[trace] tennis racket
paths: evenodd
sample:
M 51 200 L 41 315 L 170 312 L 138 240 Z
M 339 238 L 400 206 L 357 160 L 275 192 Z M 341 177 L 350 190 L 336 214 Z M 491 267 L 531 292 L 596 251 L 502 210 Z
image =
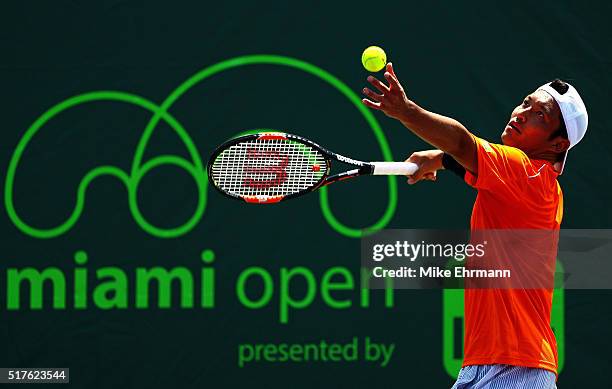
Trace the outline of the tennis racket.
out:
M 291 134 L 276 132 L 261 132 L 232 139 L 221 145 L 215 150 L 208 163 L 208 174 L 213 186 L 226 196 L 252 203 L 275 203 L 300 196 L 327 185 L 343 180 L 365 175 L 411 175 L 419 168 L 415 163 L 393 162 L 364 162 L 352 159 L 330 151 L 307 139 Z M 332 161 L 337 161 L 356 167 L 354 169 L 330 176 Z

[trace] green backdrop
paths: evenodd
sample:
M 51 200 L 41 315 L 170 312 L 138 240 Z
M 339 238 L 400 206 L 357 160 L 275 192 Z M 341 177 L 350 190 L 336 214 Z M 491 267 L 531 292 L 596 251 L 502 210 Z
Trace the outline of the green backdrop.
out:
M 359 286 L 359 230 L 378 222 L 389 211 L 387 228 L 467 228 L 475 192 L 451 174 L 442 173 L 437 182 L 412 186 L 375 177 L 334 185 L 327 192 L 272 206 L 254 207 L 224 198 L 208 186 L 199 162 L 205 165 L 214 147 L 235 134 L 258 128 L 284 130 L 306 136 L 335 151 L 364 160 L 383 159 L 382 141 L 397 161 L 427 146 L 399 124 L 379 113 L 360 110 L 352 101 L 366 83 L 359 55 L 368 44 L 382 45 L 410 97 L 426 108 L 457 118 L 476 134 L 496 142 L 514 106 L 543 82 L 558 77 L 568 80 L 581 92 L 590 114 L 589 133 L 570 154 L 561 182 L 565 194 L 565 228 L 609 228 L 612 218 L 609 200 L 612 149 L 606 140 L 612 40 L 608 20 L 612 8 L 608 2 L 447 2 L 346 3 L 342 2 L 153 2 L 120 0 L 99 2 L 36 2 L 4 4 L 0 24 L 2 124 L 0 147 L 4 209 L 0 222 L 3 239 L 0 275 L 0 367 L 69 367 L 74 387 L 296 387 L 450 387 L 453 381 L 443 362 L 443 324 L 444 320 L 441 290 L 396 290 L 391 301 L 384 291 L 373 291 L 366 300 Z M 608 382 L 603 373 L 610 363 L 612 309 L 609 291 L 566 291 L 563 305 L 565 361 L 559 387 L 600 386 Z M 240 343 L 348 342 L 355 337 L 396 345 L 393 357 L 385 368 L 370 362 L 251 363 L 241 369 L 236 361 Z M 155 284 L 147 297 L 134 287 L 139 268 L 182 268 L 194 277 L 194 308 L 182 306 L 175 281 L 169 308 L 160 307 Z M 31 294 L 25 286 L 19 294 L 9 287 L 9 273 L 30 267 L 39 271 L 53 267 L 66 276 L 65 309 L 55 300 L 51 281 L 44 283 L 41 310 L 29 306 Z M 281 270 L 301 266 L 313 274 L 318 289 L 309 306 L 288 311 L 288 320 L 281 320 Z M 237 296 L 236 283 L 242 271 L 259 266 L 270 274 L 274 291 L 269 303 L 260 309 L 248 309 Z M 120 268 L 127 276 L 127 306 L 107 309 L 96 305 L 93 289 L 99 283 L 97 269 Z M 332 267 L 347 268 L 354 276 L 354 289 L 333 291 L 335 300 L 349 301 L 349 308 L 333 308 L 320 292 L 323 275 Z M 288 292 L 297 299 L 308 297 L 308 279 L 297 275 Z M 262 280 L 255 277 L 247 283 L 248 294 L 254 300 L 264 292 Z M 214 296 L 201 293 L 205 271 L 214 272 Z M 78 250 L 87 253 L 87 264 L 79 267 L 73 258 Z M 212 264 L 200 260 L 204 249 L 215 253 Z M 226 69 L 208 67 L 240 57 Z M 137 156 L 138 145 L 149 132 L 150 138 Z M 87 280 L 88 287 L 74 286 L 74 279 Z M 183 84 L 198 73 L 202 82 Z M 204 301 L 214 301 L 214 307 L 201 307 Z M 148 298 L 149 308 L 137 306 Z

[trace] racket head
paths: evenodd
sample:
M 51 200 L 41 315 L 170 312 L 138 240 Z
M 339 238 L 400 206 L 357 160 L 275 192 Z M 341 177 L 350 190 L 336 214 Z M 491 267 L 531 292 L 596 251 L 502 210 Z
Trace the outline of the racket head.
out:
M 209 180 L 218 191 L 228 197 L 248 202 L 261 204 L 274 203 L 306 194 L 320 187 L 329 175 L 331 167 L 329 152 L 310 140 L 295 135 L 279 132 L 260 132 L 234 138 L 220 145 L 213 153 L 208 163 L 207 169 Z

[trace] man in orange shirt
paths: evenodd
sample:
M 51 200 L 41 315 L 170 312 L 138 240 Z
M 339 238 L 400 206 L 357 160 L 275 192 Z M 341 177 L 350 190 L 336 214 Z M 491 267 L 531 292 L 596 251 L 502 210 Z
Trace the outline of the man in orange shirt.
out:
M 437 170 L 446 168 L 460 175 L 471 186 L 479 191 L 472 211 L 471 230 L 539 230 L 558 231 L 563 215 L 563 197 L 557 178 L 564 168 L 568 150 L 583 138 L 588 124 L 588 118 L 585 106 L 577 91 L 570 85 L 560 80 L 545 84 L 530 94 L 514 109 L 501 137 L 503 145 L 490 143 L 475 136 L 456 120 L 426 110 L 409 100 L 393 69 L 392 64 L 388 64 L 385 72 L 386 84 L 371 76 L 367 78 L 377 92 L 364 87 L 364 104 L 400 121 L 414 133 L 438 149 L 414 153 L 408 160 L 419 164 L 419 170 L 407 180 L 412 184 L 424 179 L 435 180 Z M 557 346 L 550 324 L 553 291 L 551 287 L 525 288 L 465 288 L 465 346 L 463 366 L 453 389 L 520 388 L 555 388 L 557 369 Z

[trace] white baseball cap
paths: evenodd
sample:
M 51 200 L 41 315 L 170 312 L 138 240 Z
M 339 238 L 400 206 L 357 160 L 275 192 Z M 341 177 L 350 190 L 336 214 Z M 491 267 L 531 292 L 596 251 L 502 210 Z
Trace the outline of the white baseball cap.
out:
M 547 83 L 537 89 L 547 92 L 554 98 L 560 108 L 567 132 L 568 138 L 570 145 L 564 156 L 558 173 L 562 174 L 569 150 L 582 140 L 586 132 L 588 124 L 588 115 L 584 103 L 576 89 L 571 85 L 566 83 L 569 88 L 565 93 L 561 94 L 558 92 Z

